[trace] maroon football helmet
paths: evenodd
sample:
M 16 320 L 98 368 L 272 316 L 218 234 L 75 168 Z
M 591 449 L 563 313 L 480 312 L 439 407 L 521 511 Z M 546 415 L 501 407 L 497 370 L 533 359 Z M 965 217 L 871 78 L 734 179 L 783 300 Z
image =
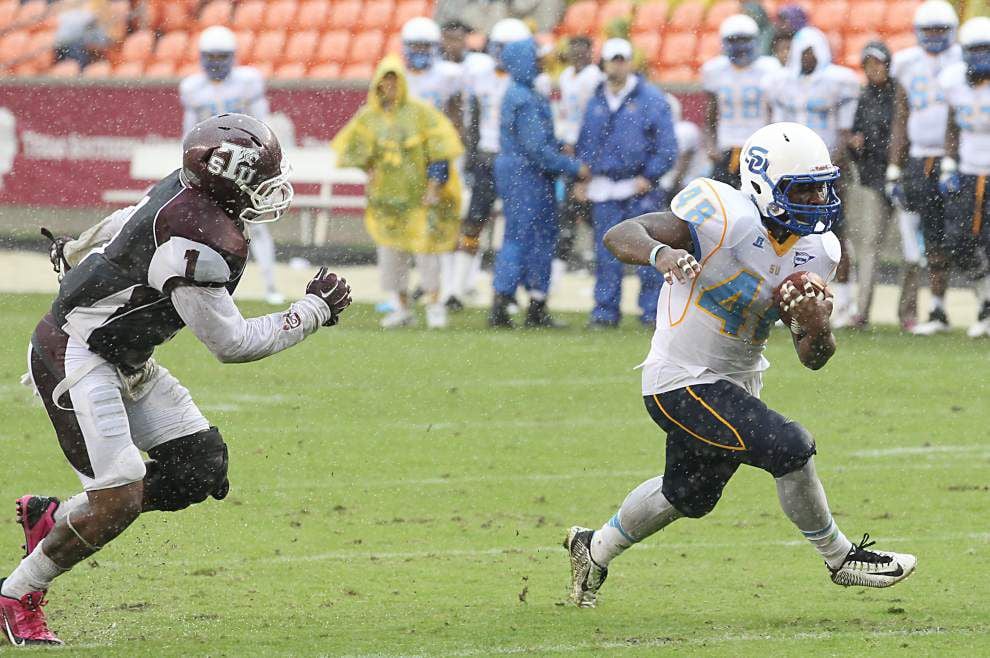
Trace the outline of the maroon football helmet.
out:
M 187 184 L 207 194 L 230 214 L 249 223 L 263 223 L 278 220 L 290 206 L 294 190 L 288 180 L 289 167 L 283 160 L 281 147 L 276 136 L 266 124 L 259 120 L 244 114 L 222 114 L 205 120 L 195 126 L 184 139 L 182 176 Z

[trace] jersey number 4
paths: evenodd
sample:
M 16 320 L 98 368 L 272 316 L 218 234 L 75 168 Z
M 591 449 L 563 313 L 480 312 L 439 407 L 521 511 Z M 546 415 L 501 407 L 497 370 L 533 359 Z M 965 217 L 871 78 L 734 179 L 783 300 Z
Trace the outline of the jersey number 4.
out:
M 734 337 L 740 337 L 740 333 L 752 315 L 756 315 L 756 322 L 752 330 L 752 341 L 757 342 L 764 342 L 769 336 L 770 329 L 777 318 L 777 313 L 771 308 L 762 313 L 752 308 L 764 279 L 745 270 L 741 270 L 728 279 L 713 286 L 703 289 L 697 301 L 697 305 L 710 314 L 722 321 L 722 333 Z

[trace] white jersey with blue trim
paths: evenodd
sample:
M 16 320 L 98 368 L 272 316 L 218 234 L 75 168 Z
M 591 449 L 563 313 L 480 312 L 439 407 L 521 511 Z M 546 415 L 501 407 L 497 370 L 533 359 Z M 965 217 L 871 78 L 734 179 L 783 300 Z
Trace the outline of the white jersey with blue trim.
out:
M 220 81 L 213 81 L 202 71 L 186 77 L 180 83 L 180 98 L 184 110 L 183 135 L 187 134 L 196 124 L 210 117 L 226 113 L 237 113 L 246 114 L 265 122 L 268 118 L 269 107 L 265 94 L 265 83 L 262 74 L 256 68 L 245 66 L 238 66 L 233 68 L 228 76 Z
M 930 54 L 918 45 L 899 51 L 893 55 L 891 62 L 891 74 L 904 89 L 908 105 L 907 136 L 909 144 L 909 155 L 914 158 L 939 157 L 944 155 L 945 133 L 948 115 L 948 107 L 938 81 L 941 73 L 962 60 L 961 46 L 953 44 L 950 48 L 940 54 Z
M 409 92 L 413 97 L 429 103 L 442 112 L 446 109 L 447 104 L 452 97 L 462 91 L 464 75 L 460 64 L 436 58 L 429 68 L 419 71 L 408 68 L 406 76 Z
M 780 65 L 776 57 L 760 56 L 748 66 L 739 67 L 731 63 L 727 56 L 721 55 L 706 62 L 701 69 L 702 88 L 716 97 L 718 110 L 717 137 L 717 148 L 721 151 L 740 148 L 755 131 L 769 123 L 769 114 L 763 80 L 769 75 L 779 71 Z
M 787 276 L 798 271 L 811 271 L 828 281 L 832 279 L 841 253 L 838 239 L 831 233 L 792 237 L 779 244 L 769 233 L 754 202 L 737 189 L 704 177 L 689 183 L 671 202 L 671 213 L 689 224 L 694 242 L 694 255 L 703 268 L 693 281 L 663 285 L 659 297 L 656 327 L 649 354 L 643 364 L 642 385 L 643 395 L 658 394 L 687 386 L 729 380 L 758 396 L 762 383 L 762 372 L 770 366 L 763 354 L 771 329 L 779 316 L 773 301 L 774 292 Z
M 561 71 L 559 82 L 560 94 L 559 111 L 557 125 L 557 137 L 565 144 L 573 145 L 577 143 L 584 117 L 585 111 L 599 84 L 604 81 L 605 75 L 597 65 L 590 64 L 577 73 L 572 65 Z
M 489 153 L 498 153 L 500 133 L 500 112 L 502 101 L 511 81 L 511 77 L 506 72 L 498 70 L 494 58 L 484 54 L 476 54 L 466 60 L 464 87 L 466 94 L 477 100 L 479 109 L 479 150 Z
M 959 170 L 962 174 L 983 176 L 990 175 L 990 81 L 982 82 L 974 86 L 969 84 L 967 77 L 967 65 L 963 62 L 959 62 L 944 71 L 939 78 L 938 83 L 947 104 L 953 111 L 955 122 L 959 130 L 959 146 L 958 150 Z
M 809 75 L 795 74 L 785 68 L 767 77 L 764 83 L 771 109 L 772 122 L 795 122 L 812 129 L 821 137 L 830 151 L 837 149 L 840 130 L 851 130 L 854 121 L 860 86 L 855 73 L 849 68 L 831 64 Z

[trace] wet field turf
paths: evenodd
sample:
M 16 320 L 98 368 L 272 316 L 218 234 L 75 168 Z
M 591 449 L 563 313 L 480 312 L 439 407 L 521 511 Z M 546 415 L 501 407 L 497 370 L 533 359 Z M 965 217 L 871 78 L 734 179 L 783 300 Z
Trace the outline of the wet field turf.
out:
M 648 350 L 649 335 L 632 324 L 617 332 L 487 332 L 479 311 L 454 317 L 451 331 L 382 333 L 369 306 L 349 309 L 341 326 L 318 333 L 297 348 L 256 364 L 221 366 L 187 331 L 158 352 L 159 361 L 180 378 L 230 445 L 231 496 L 174 514 L 146 514 L 114 543 L 55 582 L 45 611 L 67 646 L 59 655 L 536 655 L 977 655 L 990 653 L 990 527 L 990 407 L 987 403 L 990 342 L 970 342 L 960 333 L 923 340 L 887 331 L 839 334 L 839 354 L 817 374 L 801 368 L 783 330 L 773 332 L 763 399 L 803 423 L 818 439 L 817 463 L 839 526 L 854 541 L 868 531 L 881 549 L 913 552 L 920 558 L 916 575 L 889 590 L 843 589 L 832 584 L 821 561 L 779 510 L 770 475 L 742 468 L 709 518 L 679 521 L 615 561 L 595 611 L 565 606 L 569 567 L 559 541 L 572 523 L 597 527 L 611 516 L 629 489 L 662 469 L 662 436 L 642 408 L 636 366 Z M 80 488 L 59 450 L 42 407 L 18 384 L 29 334 L 51 300 L 43 295 L 0 296 L 0 454 L 2 458 L 0 572 L 8 573 L 20 556 L 21 534 L 13 519 L 14 499 L 24 493 L 70 495 Z M 248 303 L 245 314 L 267 312 L 270 308 Z M 579 328 L 584 316 L 566 317 Z

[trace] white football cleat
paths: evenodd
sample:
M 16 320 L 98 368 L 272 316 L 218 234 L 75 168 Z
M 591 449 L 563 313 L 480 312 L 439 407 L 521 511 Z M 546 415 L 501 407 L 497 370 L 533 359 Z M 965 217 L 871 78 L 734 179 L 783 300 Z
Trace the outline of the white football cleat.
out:
M 933 310 L 929 316 L 929 321 L 915 325 L 911 331 L 912 335 L 925 336 L 930 336 L 939 333 L 948 332 L 950 329 L 946 314 L 940 310 Z
M 986 337 L 990 337 L 990 317 L 982 320 L 979 320 L 972 325 L 967 330 L 967 337 L 975 339 Z
M 911 575 L 915 569 L 917 558 L 909 554 L 866 550 L 876 542 L 869 542 L 869 534 L 865 534 L 859 545 L 854 544 L 841 566 L 835 569 L 829 567 L 832 582 L 844 586 L 858 586 L 878 588 L 890 587 Z
M 415 316 L 410 310 L 403 308 L 399 308 L 387 314 L 380 322 L 380 326 L 385 329 L 391 329 L 415 325 Z
M 426 306 L 426 315 L 427 327 L 431 329 L 442 329 L 448 327 L 448 313 L 447 308 L 444 303 L 437 303 Z
M 591 540 L 594 531 L 588 528 L 573 525 L 568 532 L 563 544 L 569 554 L 571 570 L 571 592 L 568 599 L 577 606 L 583 608 L 592 608 L 596 607 L 597 592 L 607 577 L 607 568 L 598 566 L 592 559 L 590 550 Z

